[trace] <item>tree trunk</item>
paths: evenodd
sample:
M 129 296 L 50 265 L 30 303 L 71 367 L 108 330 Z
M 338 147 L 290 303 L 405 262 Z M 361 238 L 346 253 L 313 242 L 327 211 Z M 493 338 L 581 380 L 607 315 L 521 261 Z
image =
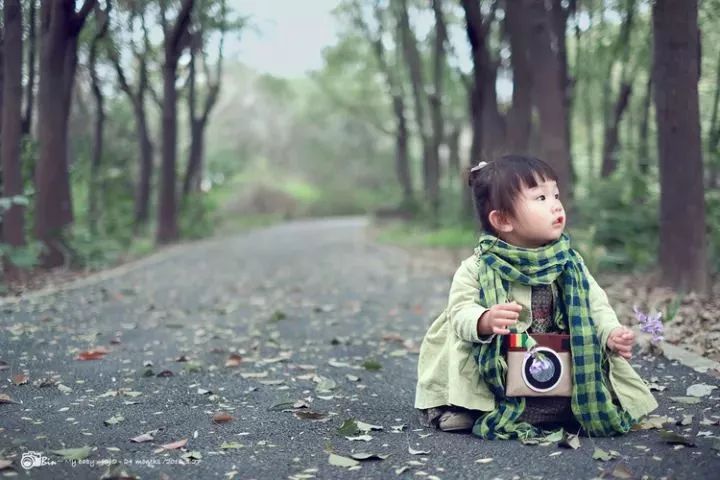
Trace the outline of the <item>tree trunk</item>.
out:
M 435 202 L 432 207 L 436 218 L 439 214 L 440 158 L 440 149 L 444 139 L 444 124 L 442 104 L 443 92 L 443 81 L 446 69 L 445 44 L 447 37 L 443 8 L 441 0 L 432 0 L 435 22 L 435 27 L 433 43 L 433 79 L 434 89 L 429 98 L 432 128 L 431 157 L 432 161 L 429 173 L 429 182 L 434 191 L 432 197 Z
M 98 30 L 92 40 L 89 57 L 89 69 L 91 80 L 91 88 L 96 104 L 95 122 L 93 136 L 88 195 L 88 224 L 91 234 L 97 234 L 100 207 L 98 203 L 99 178 L 103 149 L 103 138 L 105 118 L 104 99 L 97 72 L 97 61 L 98 49 L 103 38 L 107 34 L 110 3 L 109 1 L 104 12 L 96 8 Z
M 423 180 L 424 190 L 428 198 L 433 221 L 437 221 L 439 208 L 439 185 L 437 181 L 439 165 L 438 159 L 433 153 L 431 134 L 428 131 L 425 105 L 427 101 L 424 85 L 422 64 L 417 45 L 417 41 L 410 26 L 406 0 L 400 0 L 399 24 L 402 46 L 407 64 L 412 88 L 415 111 L 415 118 L 422 145 L 423 171 Z
M 567 135 L 568 130 L 566 125 L 567 119 L 565 95 L 562 85 L 561 64 L 551 45 L 551 26 L 549 13 L 546 9 L 544 0 L 525 0 L 531 22 L 530 48 L 533 71 L 533 98 L 540 117 L 540 149 L 542 158 L 553 167 L 558 177 L 558 183 L 562 198 L 565 203 L 571 197 L 570 160 Z
M 46 267 L 58 266 L 64 262 L 62 239 L 62 230 L 73 221 L 68 165 L 68 122 L 71 106 L 71 99 L 77 63 L 77 52 L 78 36 L 88 14 L 96 4 L 96 0 L 86 0 L 78 14 L 74 9 L 75 0 L 59 0 L 41 3 L 41 35 L 40 76 L 38 92 L 38 121 L 39 158 L 35 174 L 36 191 L 35 212 L 35 236 L 47 247 L 40 262 Z
M 638 165 L 639 171 L 642 175 L 646 175 L 649 170 L 650 161 L 649 142 L 649 117 L 652 98 L 652 73 L 649 71 L 646 85 L 645 96 L 643 97 L 642 104 L 642 108 L 639 131 L 639 145 L 638 152 L 639 160 Z
M 708 150 L 709 154 L 715 156 L 710 163 L 710 169 L 708 183 L 708 188 L 716 188 L 719 186 L 720 174 L 720 152 L 718 151 L 720 147 L 720 123 L 718 113 L 720 106 L 720 58 L 719 56 L 716 72 L 715 90 L 712 107 L 712 112 L 708 138 Z
M 465 13 L 466 23 L 466 30 L 471 49 L 473 64 L 473 79 L 470 97 L 471 122 L 473 134 L 470 153 L 470 166 L 477 164 L 481 159 L 483 136 L 483 118 L 482 114 L 485 97 L 485 93 L 483 88 L 485 71 L 487 67 L 483 53 L 486 41 L 482 15 L 479 3 L 472 0 L 462 0 L 461 3 Z
M 37 8 L 36 4 L 36 0 L 29 0 L 28 52 L 27 60 L 28 68 L 28 74 L 25 97 L 26 98 L 25 113 L 23 117 L 22 130 L 23 135 L 29 135 L 32 129 L 32 121 L 34 108 L 35 88 L 37 42 L 36 25 L 36 12 Z
M 395 139 L 395 172 L 402 191 L 403 198 L 401 207 L 405 209 L 414 208 L 414 197 L 408 150 L 408 140 L 409 136 L 405 114 L 404 91 L 401 79 L 397 77 L 395 69 L 390 67 L 382 40 L 385 31 L 382 10 L 375 5 L 375 17 L 378 28 L 376 34 L 372 34 L 367 24 L 363 19 L 361 8 L 356 4 L 355 20 L 372 46 L 381 71 L 385 79 L 387 91 L 392 101 L 395 129 L 394 133 Z
M 151 190 L 153 171 L 153 162 L 154 148 L 150 137 L 144 103 L 144 93 L 139 98 L 138 102 L 134 106 L 134 111 L 137 124 L 136 128 L 136 132 L 138 139 L 140 157 L 140 168 L 138 182 L 135 199 L 135 230 L 136 234 L 142 226 L 146 224 L 149 219 L 150 196 Z
M 175 85 L 177 77 L 178 60 L 183 47 L 181 43 L 186 36 L 189 19 L 193 4 L 193 0 L 184 0 L 175 23 L 171 29 L 166 29 L 164 43 L 165 62 L 163 68 L 163 83 L 162 130 L 163 148 L 162 153 L 161 182 L 158 215 L 158 228 L 156 238 L 157 242 L 161 244 L 177 240 L 179 234 L 177 221 L 176 170 L 177 112 L 177 91 Z
M 572 108 L 573 88 L 573 82 L 569 74 L 567 54 L 566 34 L 568 18 L 571 8 L 574 10 L 575 0 L 570 0 L 567 8 L 563 7 L 563 0 L 552 0 L 552 3 L 550 12 L 552 28 L 551 33 L 551 44 L 556 51 L 559 63 L 560 85 L 564 106 L 565 119 L 564 124 L 566 131 L 565 136 L 569 161 L 571 183 L 574 183 L 575 177 L 572 166 L 571 143 L 571 128 L 570 113 Z
M 681 291 L 694 291 L 705 293 L 708 289 L 708 264 L 706 244 L 705 204 L 703 192 L 703 169 L 700 134 L 698 88 L 699 52 L 697 16 L 698 12 L 697 0 L 657 0 L 653 6 L 654 60 L 655 101 L 657 122 L 661 196 L 660 201 L 660 238 L 659 263 L 661 267 L 663 283 Z
M 486 42 L 482 54 L 484 58 L 483 64 L 487 66 L 484 71 L 483 89 L 485 93 L 482 110 L 484 134 L 483 132 L 484 143 L 482 151 L 483 159 L 492 159 L 504 152 L 506 148 L 505 143 L 505 120 L 500 112 L 498 104 L 496 86 L 498 65 L 491 59 Z
M 532 99 L 531 95 L 532 81 L 530 62 L 528 57 L 529 47 L 528 42 L 529 22 L 527 16 L 528 10 L 522 7 L 522 2 L 514 1 L 508 1 L 506 5 L 505 27 L 509 37 L 511 53 L 511 61 L 513 76 L 513 84 L 512 105 L 507 115 L 507 146 L 516 153 L 522 153 L 528 150 L 531 129 Z
M 616 170 L 618 163 L 619 137 L 618 129 L 632 92 L 632 78 L 628 78 L 629 48 L 635 12 L 635 0 L 627 0 L 626 5 L 626 11 L 617 40 L 615 51 L 621 52 L 620 77 L 620 83 L 616 100 L 613 109 L 606 112 L 604 133 L 603 154 L 601 168 L 601 177 L 608 177 Z M 608 69 L 608 86 L 610 80 L 615 59 L 611 57 Z M 608 87 L 608 101 L 610 88 Z
M 2 196 L 6 198 L 23 194 L 23 186 L 20 149 L 22 122 L 22 49 L 23 45 L 22 34 L 22 12 L 20 0 L 5 0 L 3 10 L 4 29 L 2 67 L 3 75 L 2 131 L 1 136 L 2 180 Z M 2 214 L 2 225 L 3 241 L 13 246 L 25 246 L 24 223 L 24 208 L 20 205 L 14 204 Z M 20 272 L 5 258 L 4 266 L 6 275 L 15 279 Z
M 603 147 L 603 158 L 601 172 L 601 177 L 609 177 L 617 168 L 618 163 L 619 139 L 619 133 L 618 128 L 623 115 L 627 108 L 632 91 L 632 85 L 629 83 L 622 83 L 615 106 L 613 115 L 606 126 Z
M 462 177 L 461 172 L 460 141 L 460 136 L 463 128 L 460 125 L 452 126 L 452 127 L 448 135 L 447 141 L 449 153 L 448 154 L 449 159 L 448 163 L 449 167 L 449 174 L 447 175 L 448 189 L 451 189 L 453 184 L 458 177 Z

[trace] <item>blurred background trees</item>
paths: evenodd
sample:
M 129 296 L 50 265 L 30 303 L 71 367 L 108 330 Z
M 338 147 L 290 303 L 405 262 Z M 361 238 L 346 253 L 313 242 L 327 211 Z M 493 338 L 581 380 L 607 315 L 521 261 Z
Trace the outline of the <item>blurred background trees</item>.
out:
M 570 214 L 570 231 L 587 261 L 598 267 L 627 270 L 660 267 L 664 282 L 680 290 L 705 290 L 720 264 L 720 0 L 339 0 L 333 12 L 339 35 L 323 52 L 323 65 L 303 76 L 279 77 L 256 71 L 226 54 L 228 42 L 241 42 L 255 22 L 234 0 L 7 0 L 3 3 L 0 154 L 2 158 L 2 249 L 6 279 L 14 279 L 30 268 L 69 265 L 94 267 L 152 249 L 155 244 L 208 235 L 221 228 L 302 216 L 362 214 L 401 218 L 410 222 L 386 234 L 397 237 L 427 231 L 435 243 L 472 245 L 475 228 L 465 181 L 468 167 L 510 151 L 538 155 L 555 167 Z

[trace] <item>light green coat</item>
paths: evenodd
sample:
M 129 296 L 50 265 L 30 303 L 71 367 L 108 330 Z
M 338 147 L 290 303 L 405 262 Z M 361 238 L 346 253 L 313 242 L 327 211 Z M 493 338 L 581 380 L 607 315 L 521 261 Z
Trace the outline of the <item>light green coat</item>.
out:
M 477 333 L 477 321 L 487 308 L 479 304 L 478 266 L 476 256 L 464 260 L 455 274 L 452 283 L 447 307 L 433 323 L 425 336 L 421 345 L 418 363 L 418 378 L 415 401 L 415 407 L 421 409 L 449 405 L 453 405 L 475 410 L 490 411 L 495 408 L 494 397 L 481 379 L 479 368 L 472 355 L 473 343 L 482 342 Z M 643 381 L 625 359 L 615 354 L 611 354 L 609 378 L 611 386 L 621 405 L 633 418 L 638 419 L 652 411 L 659 406 Z M 610 332 L 620 324 L 603 290 L 585 268 L 590 287 L 589 296 L 591 313 L 601 345 L 605 346 Z M 508 301 L 515 301 L 523 307 L 516 328 L 521 332 L 529 328 L 532 322 L 531 313 L 531 287 L 517 283 L 512 283 L 508 293 Z M 553 285 L 554 295 L 558 292 Z

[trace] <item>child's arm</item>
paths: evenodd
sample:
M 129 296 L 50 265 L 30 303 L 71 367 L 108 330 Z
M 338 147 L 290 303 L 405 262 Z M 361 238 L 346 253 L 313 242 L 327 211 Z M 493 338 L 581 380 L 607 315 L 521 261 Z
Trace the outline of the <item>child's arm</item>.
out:
M 477 325 L 480 318 L 488 309 L 479 304 L 479 291 L 477 266 L 475 256 L 464 261 L 454 275 L 450 290 L 448 304 L 448 313 L 450 325 L 457 336 L 466 341 L 473 342 L 480 342 Z
M 591 315 L 598 331 L 598 335 L 602 346 L 606 346 L 626 358 L 630 358 L 634 337 L 632 331 L 621 325 L 613 309 L 610 305 L 606 292 L 601 288 L 589 272 L 586 266 L 584 266 L 585 273 L 589 284 L 589 295 Z
M 477 264 L 473 258 L 464 262 L 456 272 L 450 289 L 448 311 L 451 325 L 457 336 L 466 341 L 473 342 L 487 343 L 497 334 L 509 334 L 507 327 L 516 323 L 521 309 L 520 305 L 515 302 L 495 305 L 489 309 L 479 304 L 479 292 Z

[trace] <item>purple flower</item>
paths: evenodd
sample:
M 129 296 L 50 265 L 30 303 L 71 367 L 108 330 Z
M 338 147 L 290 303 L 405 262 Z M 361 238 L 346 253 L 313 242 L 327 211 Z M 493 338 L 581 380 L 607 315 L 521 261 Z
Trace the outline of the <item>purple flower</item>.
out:
M 641 332 L 652 334 L 652 343 L 657 344 L 664 339 L 663 335 L 664 331 L 664 327 L 660 319 L 663 313 L 657 312 L 650 314 L 646 314 L 639 310 L 638 306 L 634 306 L 633 309 L 636 318 L 641 326 Z

